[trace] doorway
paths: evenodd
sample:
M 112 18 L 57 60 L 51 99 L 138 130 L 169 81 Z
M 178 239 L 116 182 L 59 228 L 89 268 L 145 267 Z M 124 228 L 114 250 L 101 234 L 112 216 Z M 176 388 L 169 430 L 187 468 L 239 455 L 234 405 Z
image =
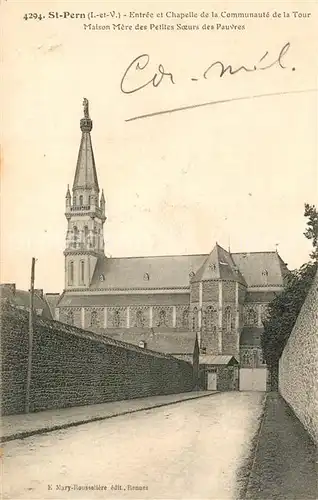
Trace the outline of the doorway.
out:
M 212 372 L 208 372 L 207 375 L 207 390 L 217 390 L 217 375 L 216 371 Z

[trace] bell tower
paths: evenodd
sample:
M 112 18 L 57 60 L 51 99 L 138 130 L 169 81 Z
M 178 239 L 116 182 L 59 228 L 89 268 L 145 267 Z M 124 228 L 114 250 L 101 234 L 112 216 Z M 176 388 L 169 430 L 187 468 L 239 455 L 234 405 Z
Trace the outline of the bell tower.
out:
M 83 102 L 84 116 L 80 121 L 80 128 L 82 133 L 76 168 L 72 191 L 72 196 L 68 185 L 65 201 L 65 214 L 67 221 L 66 243 L 64 252 L 65 258 L 65 290 L 89 288 L 98 258 L 104 256 L 104 247 L 103 226 L 106 220 L 105 211 L 105 203 L 104 192 L 100 193 L 91 138 L 92 121 L 89 115 L 89 103 L 85 97 Z

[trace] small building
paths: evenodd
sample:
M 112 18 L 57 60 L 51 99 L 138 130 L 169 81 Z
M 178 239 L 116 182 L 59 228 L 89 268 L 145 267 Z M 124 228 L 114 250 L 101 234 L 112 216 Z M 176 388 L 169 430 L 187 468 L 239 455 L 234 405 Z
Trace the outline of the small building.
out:
M 227 391 L 238 390 L 239 386 L 239 364 L 235 357 L 231 355 L 216 355 L 204 354 L 199 356 L 199 381 L 200 387 L 204 390 L 210 390 Z
M 7 302 L 16 308 L 29 311 L 30 305 L 30 291 L 23 290 L 17 289 L 15 283 L 4 283 L 0 285 L 0 296 L 1 302 Z M 36 315 L 48 319 L 52 319 L 52 314 L 48 303 L 42 289 L 34 289 L 34 295 L 33 299 L 34 311 Z

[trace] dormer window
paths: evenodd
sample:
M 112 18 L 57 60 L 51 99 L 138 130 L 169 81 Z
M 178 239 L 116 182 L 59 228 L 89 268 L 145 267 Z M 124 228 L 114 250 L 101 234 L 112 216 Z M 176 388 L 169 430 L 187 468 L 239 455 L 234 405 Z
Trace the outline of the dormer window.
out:
M 139 347 L 145 349 L 147 348 L 147 343 L 143 340 L 142 339 L 139 343 Z
M 262 275 L 264 276 L 268 276 L 268 272 L 266 269 L 262 271 Z
M 190 271 L 189 276 L 190 280 L 191 279 L 195 276 L 195 273 L 192 271 Z
M 144 273 L 143 278 L 145 281 L 149 281 L 150 278 L 149 273 Z
M 99 276 L 99 280 L 102 282 L 105 281 L 105 277 L 104 274 L 102 274 Z
M 216 269 L 216 265 L 215 264 L 211 264 L 210 263 L 209 268 L 211 271 L 215 271 Z

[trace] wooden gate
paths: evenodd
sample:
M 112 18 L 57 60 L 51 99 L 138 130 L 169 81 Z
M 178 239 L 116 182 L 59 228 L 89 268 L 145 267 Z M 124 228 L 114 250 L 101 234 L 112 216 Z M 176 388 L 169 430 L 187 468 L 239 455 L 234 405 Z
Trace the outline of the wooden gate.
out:
M 266 391 L 267 373 L 267 368 L 240 368 L 239 373 L 239 385 L 240 391 Z

